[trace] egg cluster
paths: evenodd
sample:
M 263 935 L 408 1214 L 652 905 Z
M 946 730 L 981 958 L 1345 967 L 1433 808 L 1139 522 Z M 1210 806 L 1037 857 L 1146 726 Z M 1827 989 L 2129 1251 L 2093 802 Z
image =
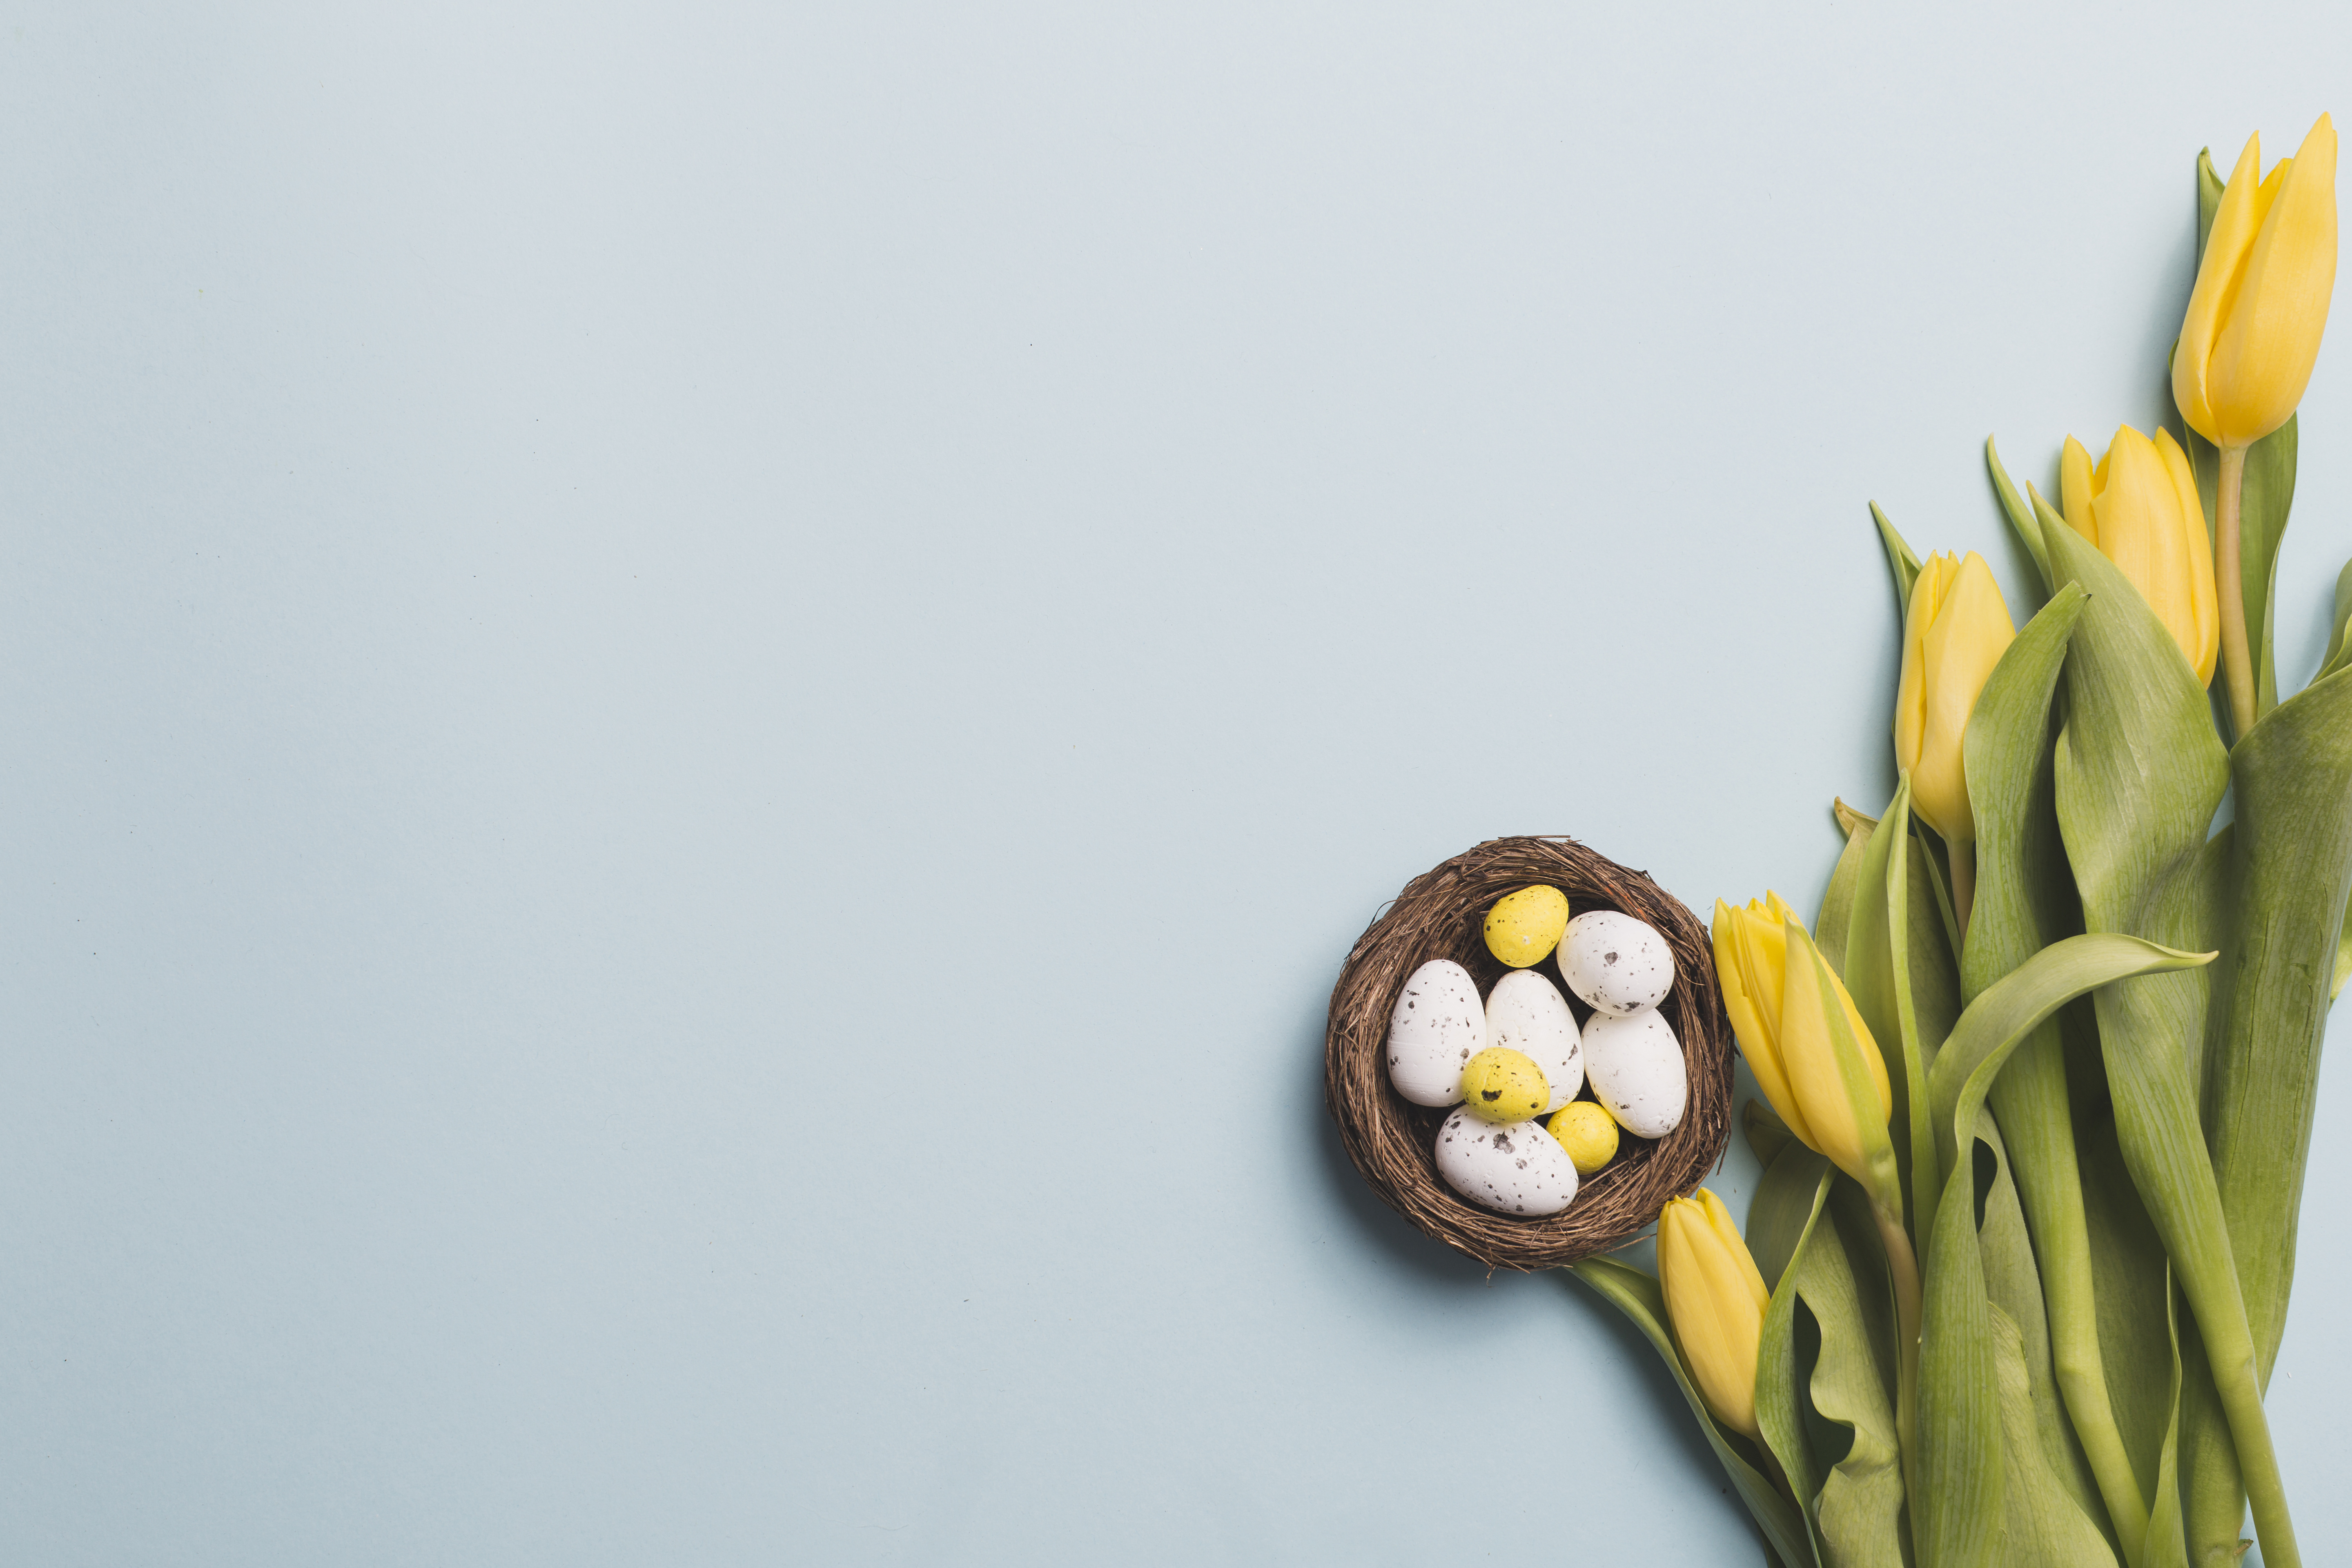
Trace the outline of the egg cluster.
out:
M 1603 909 L 1574 916 L 1559 889 L 1539 885 L 1516 890 L 1493 905 L 1483 926 L 1487 949 L 1510 968 L 1482 1003 L 1474 979 L 1463 966 L 1446 958 L 1425 962 L 1409 977 L 1392 1012 L 1386 1052 L 1391 1081 L 1405 1100 L 1428 1107 L 1459 1106 L 1438 1131 L 1435 1161 L 1441 1176 L 1462 1196 L 1497 1212 L 1538 1216 L 1559 1213 L 1575 1199 L 1580 1177 L 1595 1173 L 1615 1157 L 1621 1129 L 1644 1140 L 1662 1137 L 1678 1126 L 1687 1104 L 1687 1081 L 1680 1043 L 1657 1008 L 1675 983 L 1674 955 L 1660 932 L 1632 916 Z M 1580 1029 L 1559 988 L 1532 966 L 1556 952 L 1559 975 L 1592 1013 Z M 1578 1099 L 1589 1081 L 1593 1099 Z

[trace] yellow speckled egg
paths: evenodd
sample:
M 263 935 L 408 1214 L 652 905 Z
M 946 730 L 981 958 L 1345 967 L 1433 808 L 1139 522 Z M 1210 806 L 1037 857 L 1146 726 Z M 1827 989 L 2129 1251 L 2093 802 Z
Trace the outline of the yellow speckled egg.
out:
M 1484 922 L 1484 938 L 1490 952 L 1501 962 L 1515 968 L 1528 968 L 1538 963 L 1557 947 L 1570 918 L 1570 903 L 1560 889 L 1545 884 L 1523 888 L 1499 900 L 1489 911 Z
M 1619 1146 L 1619 1126 L 1604 1107 L 1591 1101 L 1571 1101 L 1550 1119 L 1547 1129 L 1568 1153 L 1580 1175 L 1590 1175 L 1610 1163 Z
M 1488 1047 L 1472 1058 L 1464 1069 L 1461 1081 L 1466 1107 L 1480 1119 L 1497 1124 L 1526 1121 L 1540 1114 L 1549 1104 L 1551 1090 L 1541 1068 L 1528 1056 L 1505 1047 Z

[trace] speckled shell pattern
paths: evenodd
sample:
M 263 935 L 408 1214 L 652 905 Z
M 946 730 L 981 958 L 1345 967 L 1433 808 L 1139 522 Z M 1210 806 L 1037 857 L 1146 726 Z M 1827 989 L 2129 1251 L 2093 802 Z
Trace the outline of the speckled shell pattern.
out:
M 1325 1042 L 1326 1098 L 1352 1164 L 1382 1200 L 1427 1235 L 1489 1266 L 1528 1271 L 1554 1268 L 1627 1245 L 1650 1230 L 1667 1199 L 1686 1194 L 1722 1162 L 1732 1121 L 1731 1033 L 1715 975 L 1707 931 L 1693 911 L 1650 879 L 1565 837 L 1520 837 L 1488 841 L 1414 879 L 1354 943 L 1332 994 Z M 1467 969 L 1485 996 L 1507 971 L 1485 945 L 1483 919 L 1496 899 L 1539 881 L 1563 889 L 1576 915 L 1604 908 L 1631 915 L 1657 931 L 1673 952 L 1676 981 L 1658 1007 L 1683 1051 L 1689 1100 L 1678 1127 L 1654 1142 L 1625 1135 L 1617 1160 L 1585 1181 L 1575 1203 L 1563 1212 L 1537 1219 L 1486 1211 L 1448 1189 L 1435 1167 L 1435 1139 L 1449 1112 L 1411 1103 L 1391 1084 L 1385 1048 L 1391 1016 L 1409 974 L 1430 959 L 1447 958 Z M 1551 976 L 1558 955 L 1537 966 Z
M 1441 1174 L 1455 1191 L 1474 1194 L 1483 1206 L 1506 1215 L 1544 1216 L 1559 1213 L 1574 1202 L 1580 1182 L 1570 1155 L 1539 1123 L 1529 1121 L 1505 1126 L 1480 1121 L 1465 1107 L 1450 1113 L 1436 1135 L 1435 1162 Z
M 1570 921 L 1557 952 L 1557 963 L 1570 990 L 1591 1008 L 1627 1017 L 1655 1006 L 1671 989 L 1677 969 L 1669 944 L 1643 922 L 1615 910 L 1593 910 L 1581 912 Z

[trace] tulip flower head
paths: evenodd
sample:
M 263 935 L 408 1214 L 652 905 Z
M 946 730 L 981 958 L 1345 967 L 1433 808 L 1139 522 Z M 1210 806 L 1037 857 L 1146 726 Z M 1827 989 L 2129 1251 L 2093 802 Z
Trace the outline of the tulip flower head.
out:
M 2159 429 L 2153 442 L 2127 425 L 2118 429 L 2106 453 L 2095 467 L 2086 449 L 2070 435 L 2061 460 L 2061 489 L 2065 521 L 2109 559 L 2139 591 L 2175 641 L 2203 686 L 2212 679 L 2220 647 L 2220 622 L 2210 532 L 2189 458 L 2168 433 Z
M 1821 955 L 1792 910 L 1776 893 L 1768 892 L 1765 900 L 1735 910 L 1718 899 L 1710 936 L 1725 1005 L 1741 1050 L 1769 1103 L 1801 1141 L 1868 1185 L 1864 1140 L 1840 1054 L 1853 1049 L 1876 1092 L 1878 1124 L 1883 1128 L 1892 1110 L 1891 1085 L 1883 1057 L 1842 982 Z M 1828 1005 L 1833 999 L 1847 1030 L 1833 1030 Z
M 2294 412 L 2311 374 L 2326 323 L 2336 263 L 2337 226 L 2335 189 L 2336 139 L 2330 118 L 2323 113 L 2294 158 L 2280 161 L 2266 178 L 2260 175 L 2259 135 L 2250 137 L 2226 185 L 2206 244 L 2172 362 L 2174 398 L 2189 426 L 2221 447 L 2246 447 L 2281 427 Z
M 1897 767 L 1911 773 L 1913 808 L 1949 843 L 1974 844 L 1975 825 L 1966 786 L 1963 744 L 1967 723 L 1977 696 L 2016 634 L 2002 595 L 1982 557 L 1972 551 L 1958 561 L 1948 552 L 1929 557 L 1910 591 L 1894 724 Z
M 1690 1375 L 1709 1409 L 1723 1425 L 1753 1439 L 1761 1438 L 1754 1404 L 1762 1320 L 1770 1297 L 1753 1258 L 1719 1197 L 1702 1187 L 1694 1198 L 1669 1200 L 1659 1217 L 1657 1242 L 1659 1274 L 1668 1316 Z

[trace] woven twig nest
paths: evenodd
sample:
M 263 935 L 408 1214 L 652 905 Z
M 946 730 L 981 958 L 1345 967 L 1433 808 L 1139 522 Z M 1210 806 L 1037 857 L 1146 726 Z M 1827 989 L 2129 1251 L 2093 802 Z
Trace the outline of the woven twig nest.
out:
M 1350 1158 L 1373 1191 L 1423 1232 L 1490 1266 L 1528 1271 L 1558 1267 L 1626 1245 L 1648 1228 L 1668 1199 L 1688 1194 L 1722 1158 L 1732 1118 L 1731 1033 L 1722 1005 L 1706 930 L 1690 910 L 1651 880 L 1566 837 L 1521 837 L 1489 840 L 1414 879 L 1360 937 L 1349 955 L 1332 996 L 1326 1041 L 1327 1095 Z M 1485 995 L 1507 969 L 1486 950 L 1483 918 L 1496 899 L 1535 882 L 1560 887 L 1576 913 L 1607 908 L 1637 917 L 1662 933 L 1674 952 L 1677 980 L 1660 1008 L 1684 1050 L 1689 1089 L 1688 1109 L 1675 1131 L 1653 1142 L 1624 1135 L 1617 1159 L 1583 1183 L 1568 1210 L 1544 1218 L 1512 1217 L 1485 1210 L 1454 1194 L 1434 1169 L 1434 1136 L 1449 1110 L 1413 1105 L 1394 1090 L 1382 1055 L 1391 1012 L 1408 976 L 1425 961 L 1447 957 L 1467 968 Z M 1561 987 L 1580 1024 L 1590 1013 L 1561 981 L 1555 954 L 1537 966 Z

